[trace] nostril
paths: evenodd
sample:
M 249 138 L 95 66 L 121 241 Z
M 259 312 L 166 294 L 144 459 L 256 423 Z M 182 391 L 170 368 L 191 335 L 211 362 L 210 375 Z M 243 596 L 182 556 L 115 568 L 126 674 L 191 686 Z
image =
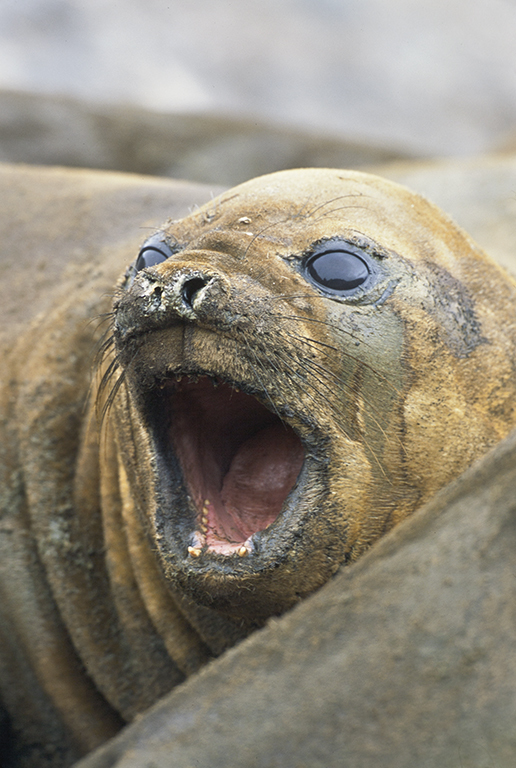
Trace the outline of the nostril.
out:
M 194 277 L 185 281 L 182 288 L 182 296 L 184 301 L 187 305 L 191 307 L 196 294 L 206 285 L 208 281 L 201 277 Z

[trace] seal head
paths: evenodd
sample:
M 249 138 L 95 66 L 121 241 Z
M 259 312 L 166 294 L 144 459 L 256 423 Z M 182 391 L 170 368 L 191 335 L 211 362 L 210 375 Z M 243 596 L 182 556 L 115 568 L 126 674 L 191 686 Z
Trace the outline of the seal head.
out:
M 508 433 L 515 422 L 515 283 L 436 207 L 402 187 L 364 173 L 317 169 L 280 172 L 253 180 L 226 193 L 182 220 L 170 222 L 146 242 L 123 280 L 114 303 L 112 334 L 107 342 L 98 401 L 116 441 L 123 499 L 156 556 L 169 589 L 230 616 L 261 620 L 286 609 L 327 581 L 341 564 L 350 562 Z

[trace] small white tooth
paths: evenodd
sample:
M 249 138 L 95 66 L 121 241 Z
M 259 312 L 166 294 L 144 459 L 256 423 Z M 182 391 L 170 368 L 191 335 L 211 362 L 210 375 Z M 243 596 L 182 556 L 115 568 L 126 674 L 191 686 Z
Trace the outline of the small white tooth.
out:
M 241 546 L 237 551 L 237 552 L 240 557 L 244 557 L 248 555 L 250 553 L 249 552 L 246 546 Z
M 190 556 L 196 558 L 200 556 L 202 551 L 200 548 L 189 546 L 188 548 L 188 552 Z

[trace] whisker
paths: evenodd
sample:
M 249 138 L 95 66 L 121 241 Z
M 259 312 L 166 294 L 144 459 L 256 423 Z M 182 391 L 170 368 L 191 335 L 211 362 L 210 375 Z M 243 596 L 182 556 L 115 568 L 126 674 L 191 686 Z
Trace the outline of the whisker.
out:
M 295 214 L 291 217 L 295 220 L 300 219 L 304 219 L 308 216 L 306 215 L 305 210 L 313 198 L 313 193 L 307 196 L 305 201 Z
M 260 385 L 262 390 L 270 403 L 273 410 L 281 421 L 281 417 L 277 410 L 276 406 L 269 393 L 267 388 L 264 384 L 256 369 L 250 360 L 248 359 L 249 364 L 251 367 Z M 255 362 L 263 368 L 253 349 L 250 346 L 245 338 L 243 340 L 249 353 L 253 356 Z
M 316 206 L 312 209 L 306 214 L 306 218 L 312 218 L 316 212 L 337 201 L 345 199 L 359 197 L 363 197 L 363 193 L 350 193 L 348 194 L 334 197 Z
M 99 420 L 99 424 L 100 428 L 101 428 L 105 418 L 107 414 L 111 408 L 116 397 L 122 385 L 125 385 L 125 378 L 126 374 L 125 370 L 122 370 L 118 378 L 113 385 L 102 407 Z
M 95 364 L 99 365 L 108 351 L 114 344 L 114 338 L 113 334 L 107 335 L 111 329 L 108 329 L 99 342 L 96 349 L 94 359 Z
M 353 390 L 348 387 L 346 381 L 332 371 L 325 368 L 320 364 L 312 360 L 303 359 L 303 364 L 313 370 L 315 370 L 326 377 L 326 383 L 330 379 L 337 383 L 345 388 L 347 392 L 353 392 Z M 390 439 L 379 421 L 379 413 L 375 406 L 370 402 L 366 402 L 371 412 L 371 418 L 388 443 Z M 401 448 L 403 448 L 403 444 L 400 438 L 395 434 L 395 439 Z M 318 375 L 317 379 L 321 384 L 325 385 L 325 382 Z M 358 361 L 359 366 L 364 367 L 362 363 Z
M 332 413 L 336 418 L 338 429 L 346 438 L 354 443 L 353 439 L 342 426 L 339 422 L 342 415 L 335 407 L 332 401 L 330 400 L 309 381 L 304 381 L 304 387 L 310 387 L 315 392 L 318 398 L 322 398 L 329 406 Z M 375 452 L 369 444 L 367 440 L 363 437 L 363 443 L 368 449 L 382 475 L 385 479 L 390 481 L 384 469 Z M 317 403 L 320 401 L 317 400 L 305 390 L 305 394 L 307 394 L 313 402 Z M 320 384 L 324 387 L 326 387 L 326 383 L 317 377 L 315 377 Z M 288 357 L 295 360 L 295 358 L 289 353 L 287 353 Z M 312 373 L 311 376 L 313 377 L 316 375 Z M 300 377 L 298 372 L 295 373 Z M 281 353 L 285 353 L 284 349 Z M 382 429 L 378 423 L 380 430 Z
M 86 327 L 90 326 L 96 322 L 98 322 L 97 328 L 99 328 L 106 322 L 112 319 L 115 313 L 111 312 L 101 313 L 90 319 L 86 322 Z
M 315 293 L 309 293 L 305 294 L 280 294 L 266 298 L 267 301 L 273 301 L 279 299 L 293 299 L 302 298 L 313 299 Z
M 362 205 L 348 205 L 346 206 L 342 206 L 334 208 L 329 211 L 325 211 L 321 213 L 318 217 L 313 220 L 316 222 L 324 218 L 330 218 L 334 214 L 340 211 L 344 210 L 361 209 L 365 209 L 369 210 L 368 206 Z
M 307 395 L 314 404 L 319 404 L 319 400 L 306 390 L 307 386 L 311 388 L 318 398 L 322 397 L 330 407 L 330 409 L 334 416 L 341 416 L 336 410 L 332 402 L 323 394 L 319 391 L 311 381 L 302 377 L 299 371 L 295 368 L 291 368 L 292 374 L 298 378 L 302 382 L 303 388 L 303 393 Z M 351 437 L 340 424 L 338 428 L 348 440 L 352 441 Z M 287 355 L 292 362 L 297 362 L 294 356 L 287 353 Z M 324 382 L 317 379 L 322 386 L 326 386 Z M 311 377 L 315 377 L 312 373 Z M 284 354 L 284 349 L 281 354 Z
M 338 348 L 332 345 L 327 344 L 318 340 L 296 334 L 289 331 L 289 337 L 294 338 L 300 341 L 308 347 L 313 350 L 317 352 L 321 352 L 321 347 L 324 352 L 325 348 L 333 352 L 339 352 Z
M 327 321 L 322 320 L 314 318 L 307 317 L 295 315 L 287 315 L 275 313 L 273 315 L 274 318 L 289 320 L 290 319 L 303 322 L 310 322 L 328 327 L 334 331 L 339 332 L 352 338 L 355 339 L 353 332 L 335 325 Z
M 113 378 L 120 367 L 120 365 L 117 357 L 114 357 L 111 361 L 107 367 L 103 372 L 98 384 L 97 393 L 97 405 L 107 389 L 107 388 Z
M 273 317 L 278 319 L 287 320 L 291 319 L 296 321 L 319 324 L 326 326 L 336 332 L 356 340 L 352 332 L 328 322 L 314 318 L 305 317 L 294 315 L 283 315 L 274 313 Z M 378 371 L 372 366 L 366 362 L 358 358 L 348 351 L 329 346 L 330 348 L 354 361 L 359 360 L 361 364 L 377 376 L 399 396 L 400 390 L 383 374 Z M 374 350 L 374 346 L 363 340 L 359 342 L 369 348 Z M 317 343 L 317 340 L 311 340 Z M 322 345 L 324 342 L 318 342 Z
M 246 258 L 249 252 L 255 241 L 261 237 L 267 231 L 288 221 L 288 217 L 284 219 L 277 222 L 273 222 L 266 226 L 262 228 L 259 232 L 254 235 L 245 250 L 244 254 L 244 258 Z

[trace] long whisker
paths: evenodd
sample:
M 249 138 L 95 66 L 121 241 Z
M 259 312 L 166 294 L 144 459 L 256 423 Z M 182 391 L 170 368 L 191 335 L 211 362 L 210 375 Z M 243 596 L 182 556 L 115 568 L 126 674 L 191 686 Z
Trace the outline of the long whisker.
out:
M 292 217 L 294 220 L 301 219 L 303 220 L 307 218 L 307 213 L 305 213 L 305 210 L 308 206 L 313 198 L 313 193 L 308 195 L 305 201 Z
M 103 336 L 99 342 L 96 349 L 94 359 L 94 363 L 98 365 L 102 362 L 108 351 L 113 347 L 114 343 L 114 337 L 111 331 L 111 326 Z
M 273 222 L 263 228 L 253 236 L 251 240 L 245 250 L 244 257 L 247 257 L 249 252 L 256 240 L 263 236 L 263 234 L 274 227 L 278 226 L 288 221 L 288 216 L 284 219 L 276 222 Z
M 313 338 L 296 334 L 289 330 L 289 336 L 296 339 L 300 341 L 307 346 L 317 352 L 321 352 L 321 347 L 323 351 L 327 349 L 333 352 L 340 352 L 337 347 L 325 343 Z
M 288 321 L 290 319 L 303 322 L 318 324 L 329 327 L 333 331 L 356 340 L 352 332 L 328 322 L 314 318 L 305 317 L 294 315 L 285 315 L 274 313 L 274 318 Z M 378 371 L 372 366 L 366 362 L 360 359 L 360 363 L 374 374 L 384 383 L 391 388 L 399 396 L 400 390 L 383 374 Z M 354 355 L 344 350 L 330 347 L 344 356 L 354 361 L 359 360 Z M 372 345 L 362 339 L 361 344 L 371 349 L 375 349 Z M 311 340 L 316 343 L 316 340 Z
M 341 414 L 337 410 L 333 402 L 320 391 L 310 379 L 303 378 L 299 370 L 295 368 L 291 368 L 293 375 L 302 382 L 303 392 L 314 404 L 319 405 L 322 398 L 329 407 L 331 412 L 336 418 L 338 429 L 349 441 L 353 442 L 353 439 L 339 422 Z M 287 357 L 296 364 L 298 362 L 293 355 L 282 350 L 282 355 Z M 315 378 L 322 387 L 326 387 L 326 383 L 318 378 L 312 373 L 310 378 Z M 379 466 L 381 472 L 385 477 L 385 473 L 373 451 L 370 449 L 371 452 Z M 310 388 L 315 395 L 306 390 Z
M 295 315 L 287 315 L 276 313 L 274 313 L 272 317 L 280 319 L 290 320 L 290 319 L 302 322 L 310 322 L 316 324 L 323 325 L 343 334 L 355 339 L 353 332 L 335 325 L 329 322 L 313 318 Z
M 319 374 L 317 378 L 320 383 L 327 386 L 330 379 L 349 390 L 347 383 L 344 379 L 315 361 L 306 359 L 302 360 L 303 365 L 315 372 Z M 380 414 L 374 405 L 369 402 L 368 406 L 371 412 L 371 416 L 372 420 L 387 441 L 391 440 L 390 439 L 380 422 L 379 418 Z M 395 440 L 403 450 L 403 444 L 398 435 L 395 435 Z M 326 378 L 326 382 L 319 377 L 322 375 Z M 362 366 L 362 362 L 358 364 Z M 301 337 L 298 338 L 302 341 Z
M 105 323 L 109 321 L 113 318 L 114 314 L 111 310 L 110 312 L 100 313 L 94 317 L 90 318 L 86 323 L 86 327 L 87 327 L 97 322 L 97 329 L 101 327 Z
M 102 407 L 99 422 L 100 426 L 101 426 L 107 414 L 111 408 L 116 397 L 120 389 L 125 383 L 126 371 L 122 370 L 119 376 L 113 385 Z
M 334 214 L 340 211 L 344 210 L 361 209 L 365 209 L 370 210 L 366 205 L 348 205 L 344 206 L 337 207 L 328 211 L 322 212 L 314 221 L 318 221 L 324 218 L 330 218 Z
M 337 201 L 345 199 L 359 197 L 363 197 L 363 193 L 349 193 L 349 194 L 337 196 L 326 201 L 316 206 L 305 214 L 306 218 L 312 218 L 316 212 Z
M 281 417 L 277 410 L 277 408 L 261 378 L 252 362 L 248 359 L 249 364 L 251 367 L 258 381 L 263 392 L 266 396 L 275 414 L 281 419 Z M 263 368 L 255 352 L 249 344 L 245 338 L 243 340 L 246 346 L 247 350 L 253 357 L 256 364 Z
M 313 402 L 319 403 L 320 399 L 322 398 L 330 408 L 331 411 L 336 418 L 337 423 L 339 424 L 338 428 L 348 440 L 353 441 L 352 437 L 349 435 L 339 422 L 341 415 L 337 410 L 333 402 L 314 386 L 314 385 L 309 379 L 303 382 L 305 387 L 309 387 L 317 394 L 317 399 L 312 396 L 305 390 L 305 392 Z M 387 480 L 389 479 L 384 469 L 375 452 L 369 444 L 367 440 L 363 438 L 364 445 L 367 447 L 371 455 L 383 477 Z M 326 387 L 326 383 L 323 381 L 312 372 L 311 376 L 316 378 L 317 380 L 322 386 Z M 295 361 L 295 359 L 290 353 L 286 353 L 289 358 Z M 296 370 L 296 373 L 299 377 L 299 373 Z M 285 354 L 284 349 L 281 354 Z M 380 425 L 377 426 L 381 429 Z

